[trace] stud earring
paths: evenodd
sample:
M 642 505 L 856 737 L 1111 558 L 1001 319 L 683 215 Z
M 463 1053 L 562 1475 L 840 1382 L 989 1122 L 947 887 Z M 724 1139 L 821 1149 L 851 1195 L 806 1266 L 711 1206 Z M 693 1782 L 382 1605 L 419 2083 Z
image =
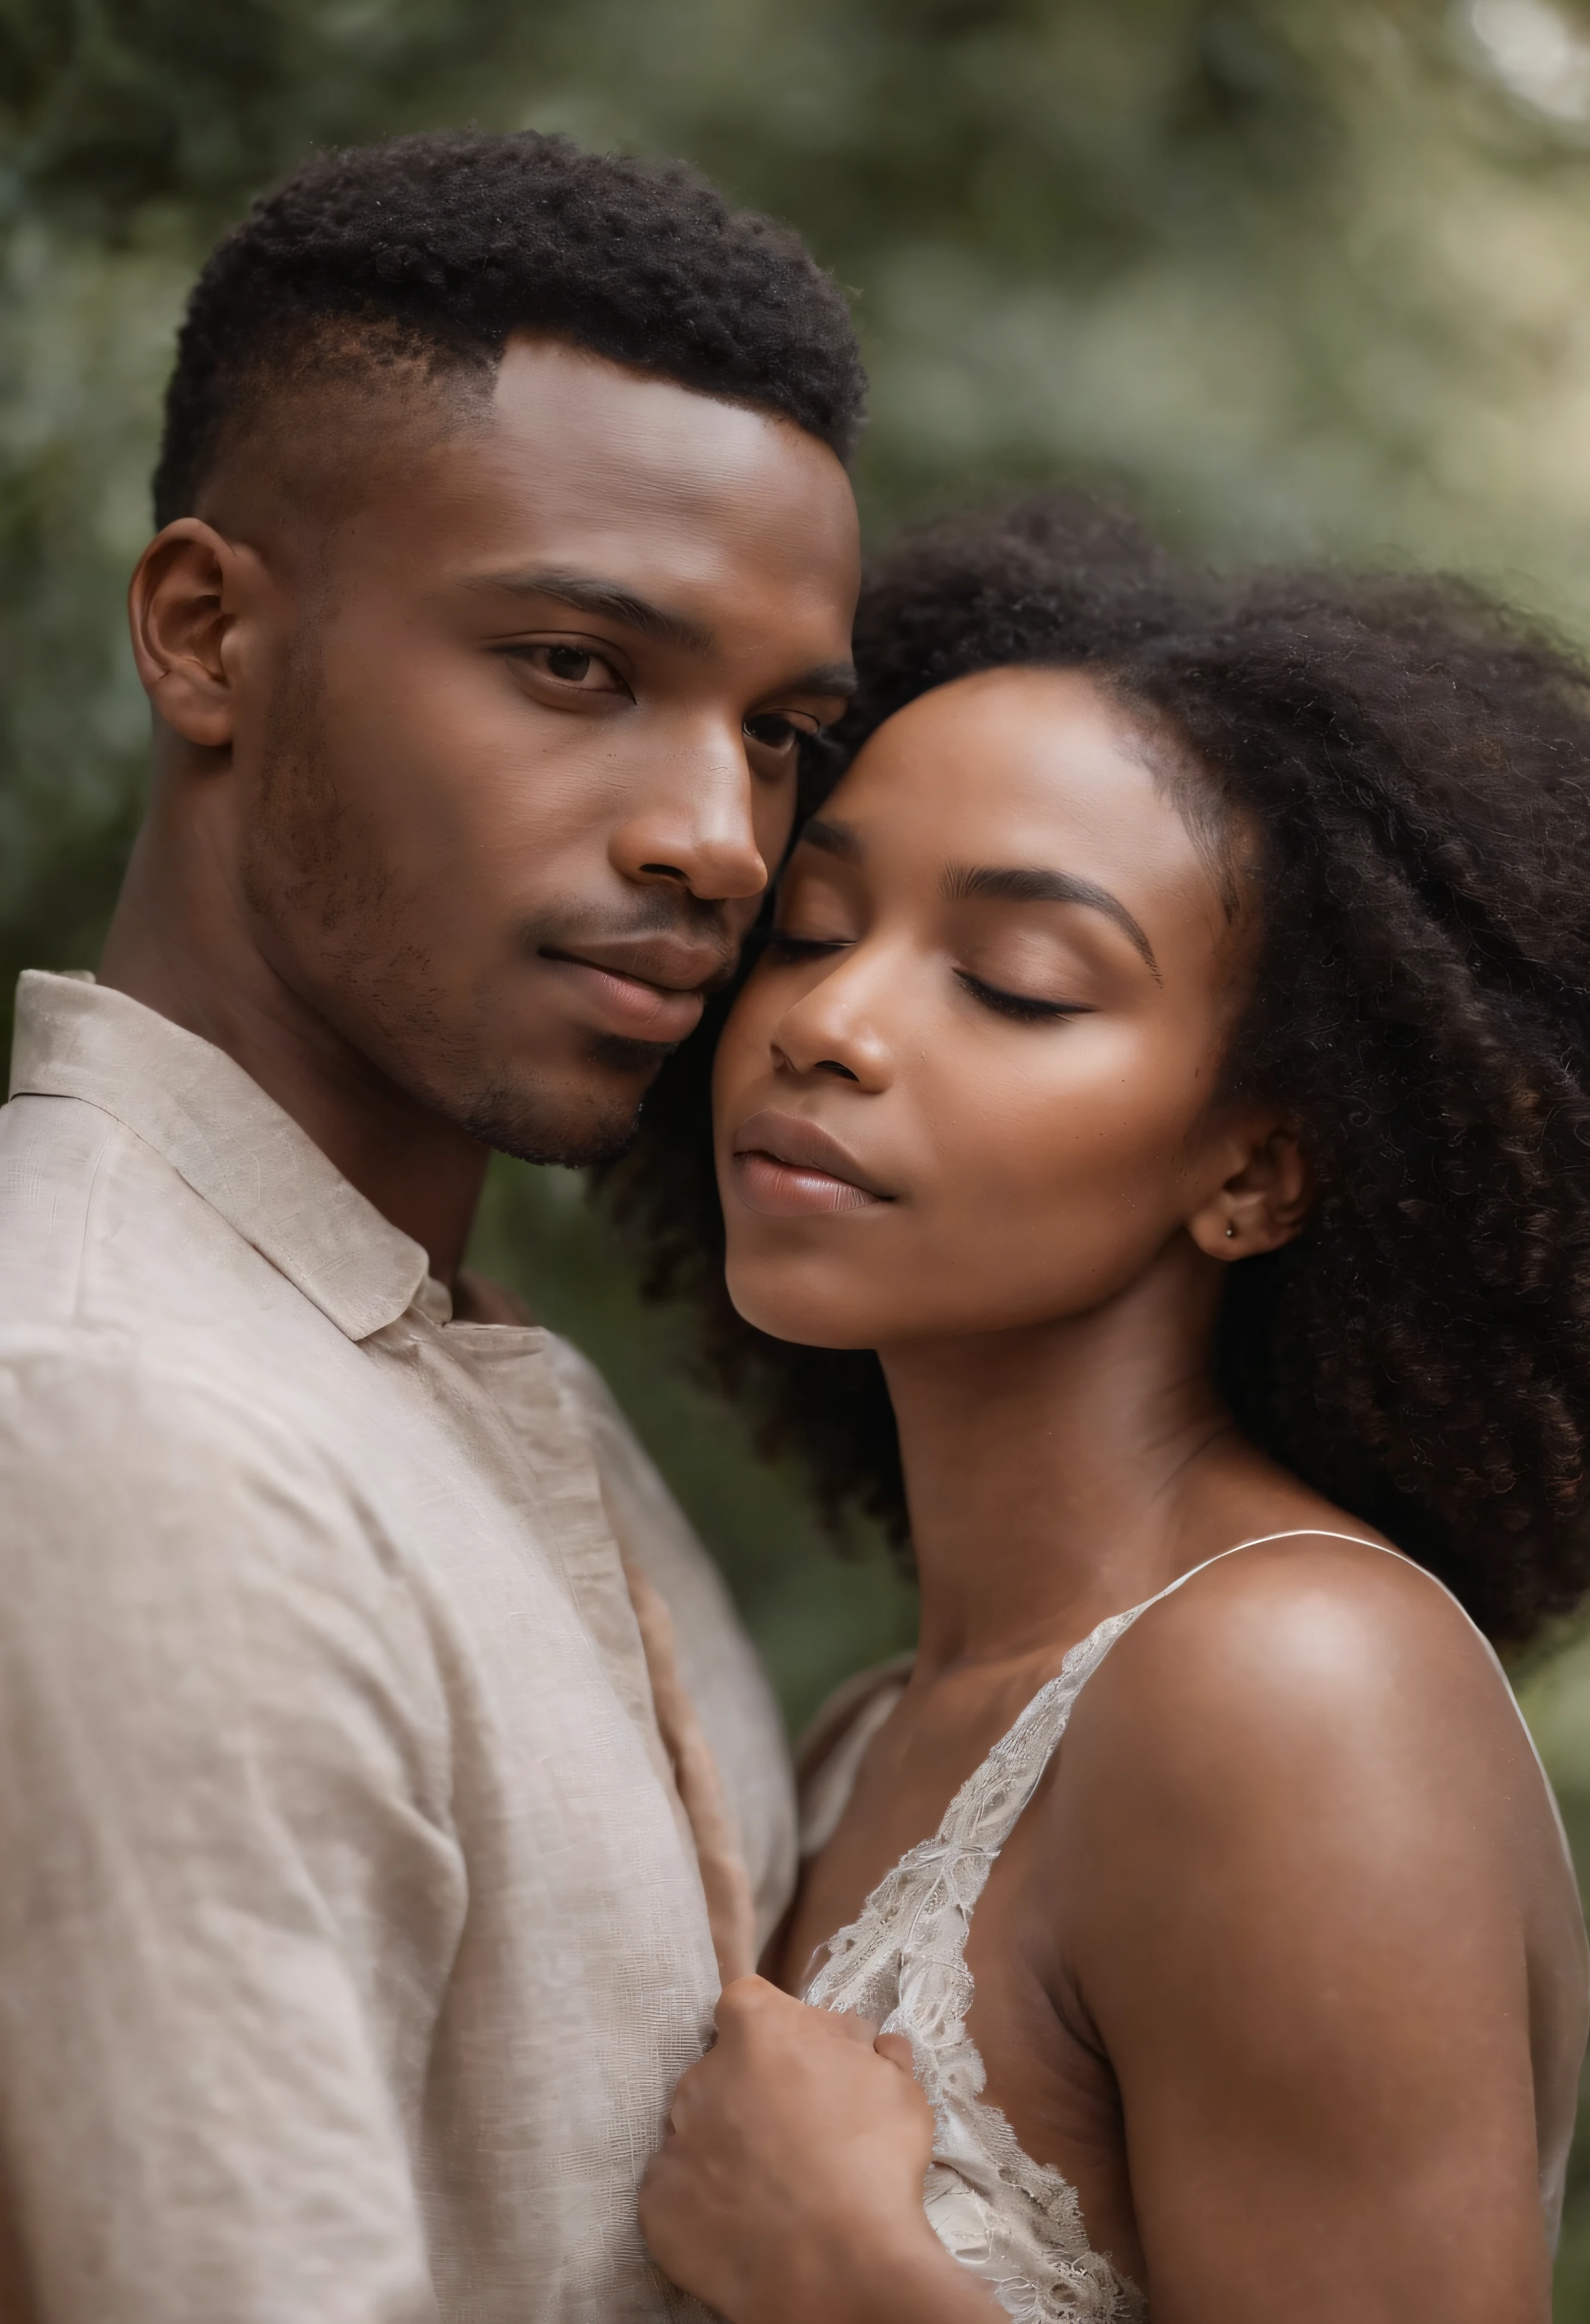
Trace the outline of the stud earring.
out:
M 1237 1231 L 1234 1222 L 1228 1221 L 1225 1230 L 1225 1238 L 1229 1240 L 1235 1239 Z

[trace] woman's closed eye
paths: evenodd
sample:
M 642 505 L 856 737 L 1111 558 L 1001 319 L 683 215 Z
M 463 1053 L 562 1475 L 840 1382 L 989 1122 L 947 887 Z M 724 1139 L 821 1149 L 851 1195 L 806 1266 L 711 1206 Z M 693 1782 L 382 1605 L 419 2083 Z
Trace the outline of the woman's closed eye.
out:
M 1050 1000 L 995 986 L 966 969 L 954 971 L 958 984 L 982 1007 L 1011 1020 L 1026 1023 L 1049 1023 L 1095 1012 L 1093 1004 Z M 781 965 L 830 955 L 851 945 L 855 939 L 841 937 L 820 937 L 774 927 L 752 930 L 746 941 L 766 959 Z
M 978 1004 L 994 1013 L 1017 1021 L 1033 1023 L 1053 1021 L 1095 1012 L 1090 1004 L 1048 1000 L 993 986 L 966 969 L 955 971 L 958 982 Z
M 752 929 L 745 942 L 759 950 L 764 958 L 785 963 L 827 954 L 846 947 L 851 940 L 844 938 L 822 938 L 800 935 L 775 927 Z

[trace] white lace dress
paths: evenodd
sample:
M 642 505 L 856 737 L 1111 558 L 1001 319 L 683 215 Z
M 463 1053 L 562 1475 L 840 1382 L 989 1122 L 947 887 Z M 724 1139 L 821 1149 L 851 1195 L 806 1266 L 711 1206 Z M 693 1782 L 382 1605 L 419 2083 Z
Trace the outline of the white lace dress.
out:
M 1029 2158 L 1002 2112 L 982 2100 L 986 2070 L 966 2028 L 974 1987 L 964 1956 L 971 1916 L 994 1861 L 1060 1742 L 1080 1691 L 1122 1635 L 1169 1590 L 1103 1622 L 1076 1647 L 954 1798 L 935 1837 L 911 1849 L 873 1891 L 857 1920 L 831 1939 L 802 1997 L 811 2005 L 866 2016 L 911 2040 L 919 2080 L 933 2108 L 937 2131 L 924 2192 L 927 2215 L 943 2244 L 968 2270 L 987 2282 L 1008 2314 L 1026 2324 L 1142 2324 L 1148 2312 L 1142 2294 L 1089 2246 L 1076 2192 L 1058 2172 Z M 905 1665 L 896 1665 L 863 1698 L 859 1715 L 836 1736 L 832 1717 L 822 1724 L 835 1742 L 808 1802 L 807 1849 L 820 1846 L 839 1819 L 865 1747 L 904 1689 Z M 1556 2159 L 1547 2211 L 1560 2204 L 1561 2160 Z M 1207 1568 L 1201 1565 L 1169 1586 L 1173 1591 Z
M 857 1920 L 833 1937 L 803 1997 L 811 2005 L 866 2016 L 911 2039 L 919 2080 L 934 2111 L 936 2132 L 924 2201 L 934 2231 L 964 2266 L 988 2282 L 1008 2313 L 1026 2324 L 1133 2324 L 1146 2313 L 1140 2295 L 1088 2244 L 1076 2192 L 1058 2172 L 1027 2157 L 1002 2112 L 982 2101 L 985 2066 L 966 2028 L 974 1987 L 964 1956 L 971 1916 L 995 1859 L 1058 1746 L 1080 1688 L 1142 1607 L 1107 1619 L 1077 1646 L 955 1797 L 935 1837 L 911 1849 L 873 1891 Z M 869 1739 L 883 1718 L 865 1719 Z M 881 1700 L 892 1709 L 899 1686 Z

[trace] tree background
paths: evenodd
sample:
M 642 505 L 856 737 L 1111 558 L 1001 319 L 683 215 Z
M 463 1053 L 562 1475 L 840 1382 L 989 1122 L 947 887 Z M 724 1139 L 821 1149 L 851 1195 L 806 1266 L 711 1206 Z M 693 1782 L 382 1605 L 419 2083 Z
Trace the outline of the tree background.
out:
M 319 145 L 464 121 L 567 130 L 593 145 L 689 156 L 742 199 L 795 222 L 854 296 L 875 388 L 858 482 L 870 537 L 905 516 L 1056 476 L 1101 484 L 1136 501 L 1177 544 L 1209 554 L 1434 561 L 1479 573 L 1590 643 L 1590 16 L 1566 0 L 0 0 L 0 991 L 21 965 L 91 963 L 139 807 L 147 729 L 121 627 L 124 579 L 143 540 L 160 394 L 184 289 L 210 241 L 259 189 Z M 795 1477 L 759 1467 L 731 1419 L 693 1384 L 679 1321 L 641 1311 L 603 1223 L 569 1176 L 502 1166 L 491 1180 L 477 1253 L 599 1360 L 721 1560 L 797 1724 L 839 1675 L 910 1639 L 911 1598 L 874 1547 L 840 1563 L 821 1545 Z M 1590 1863 L 1590 1642 L 1572 1636 L 1521 1685 L 1585 1866 Z M 1581 2152 L 1559 2273 L 1558 2319 L 1590 2317 L 1590 2152 Z

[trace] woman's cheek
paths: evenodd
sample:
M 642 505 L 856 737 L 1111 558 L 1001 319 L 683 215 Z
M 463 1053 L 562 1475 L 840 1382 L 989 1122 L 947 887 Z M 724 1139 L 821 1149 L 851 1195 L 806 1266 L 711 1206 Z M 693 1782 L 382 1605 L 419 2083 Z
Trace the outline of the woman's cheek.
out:
M 714 1105 L 720 1110 L 730 1103 L 747 1078 L 750 1056 L 753 1054 L 756 1036 L 753 1028 L 753 1009 L 746 995 L 741 995 L 720 1036 L 714 1062 L 712 1083 Z M 765 1056 L 766 1047 L 764 1039 L 761 1046 Z

